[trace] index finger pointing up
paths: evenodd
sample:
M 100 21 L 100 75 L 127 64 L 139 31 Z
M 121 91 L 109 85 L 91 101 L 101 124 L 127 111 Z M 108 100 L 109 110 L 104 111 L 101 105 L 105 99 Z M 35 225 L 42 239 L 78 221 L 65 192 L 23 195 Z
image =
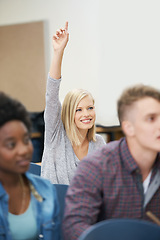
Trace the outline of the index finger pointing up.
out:
M 65 26 L 65 30 L 68 31 L 68 21 L 66 21 Z

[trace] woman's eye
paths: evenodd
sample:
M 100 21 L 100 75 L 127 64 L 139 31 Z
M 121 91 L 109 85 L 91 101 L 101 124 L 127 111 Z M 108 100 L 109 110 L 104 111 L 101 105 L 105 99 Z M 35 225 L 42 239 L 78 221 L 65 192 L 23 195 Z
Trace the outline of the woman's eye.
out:
M 31 141 L 30 137 L 28 136 L 24 138 L 24 143 L 27 144 Z
M 81 111 L 81 109 L 76 109 L 76 112 Z
M 91 110 L 95 107 L 90 107 L 87 109 Z
M 7 142 L 6 147 L 9 149 L 13 149 L 15 146 L 16 145 L 15 142 Z

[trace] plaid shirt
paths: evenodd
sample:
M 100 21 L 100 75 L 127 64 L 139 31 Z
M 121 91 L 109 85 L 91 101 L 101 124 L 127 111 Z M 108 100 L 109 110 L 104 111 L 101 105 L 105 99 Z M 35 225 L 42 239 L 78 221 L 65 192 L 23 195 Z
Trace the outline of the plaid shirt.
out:
M 66 207 L 63 225 L 65 240 L 72 240 L 77 239 L 86 228 L 101 220 L 113 218 L 132 218 L 149 220 L 145 213 L 146 211 L 150 211 L 160 218 L 160 187 L 156 192 L 144 210 L 143 208 L 144 198 L 144 193 L 143 189 L 142 176 L 139 168 L 129 151 L 125 137 L 120 140 L 111 142 L 92 154 L 89 155 L 81 161 L 77 169 L 76 173 L 68 190 L 66 198 Z M 154 165 L 151 178 L 151 182 L 158 169 L 160 169 L 160 155 L 158 155 Z

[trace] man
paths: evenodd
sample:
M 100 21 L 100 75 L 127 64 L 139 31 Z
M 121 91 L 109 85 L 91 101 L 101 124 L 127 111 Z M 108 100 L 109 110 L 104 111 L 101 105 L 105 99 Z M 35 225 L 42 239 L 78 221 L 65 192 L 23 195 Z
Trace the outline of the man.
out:
M 141 85 L 137 85 L 124 91 L 119 99 L 117 104 L 119 120 L 126 138 L 111 142 L 97 151 L 82 160 L 78 167 L 77 171 L 69 188 L 66 199 L 66 208 L 63 227 L 64 231 L 65 239 L 71 240 L 78 239 L 82 232 L 89 227 L 97 222 L 105 219 L 118 218 L 131 218 L 151 220 L 147 215 L 147 212 L 150 211 L 160 219 L 160 173 L 159 175 L 160 166 L 160 91 L 149 86 Z

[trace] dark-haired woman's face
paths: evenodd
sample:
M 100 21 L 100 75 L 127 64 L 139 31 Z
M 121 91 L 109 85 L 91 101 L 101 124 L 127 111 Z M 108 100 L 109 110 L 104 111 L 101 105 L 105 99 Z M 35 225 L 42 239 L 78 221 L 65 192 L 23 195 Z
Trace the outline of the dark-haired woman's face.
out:
M 7 173 L 23 173 L 28 170 L 29 165 L 32 158 L 33 148 L 31 140 L 27 129 L 23 122 L 16 120 L 12 121 L 10 121 L 3 125 L 0 129 L 0 172 Z

